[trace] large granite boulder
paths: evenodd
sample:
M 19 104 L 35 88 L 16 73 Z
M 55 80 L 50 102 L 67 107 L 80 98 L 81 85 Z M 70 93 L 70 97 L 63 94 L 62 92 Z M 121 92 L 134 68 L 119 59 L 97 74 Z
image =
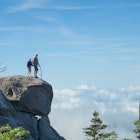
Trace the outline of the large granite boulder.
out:
M 52 97 L 53 99 L 53 93 L 52 88 L 50 84 L 42 80 L 36 78 L 23 76 L 11 76 L 13 77 L 8 77 L 0 78 L 0 88 L 3 92 L 5 97 L 9 100 L 10 100 L 12 104 L 16 106 L 19 111 L 23 111 L 31 113 L 35 115 L 48 115 L 50 111 L 51 107 Z
M 17 76 L 4 77 L 0 78 L 0 126 L 7 124 L 12 125 L 10 126 L 15 127 L 22 126 L 31 133 L 29 140 L 64 140 L 64 138 L 60 136 L 50 124 L 50 122 L 48 116 L 51 110 L 51 104 L 53 97 L 53 92 L 52 87 L 50 84 L 45 81 L 32 77 L 28 77 L 19 75 Z M 39 119 L 35 116 L 40 116 Z

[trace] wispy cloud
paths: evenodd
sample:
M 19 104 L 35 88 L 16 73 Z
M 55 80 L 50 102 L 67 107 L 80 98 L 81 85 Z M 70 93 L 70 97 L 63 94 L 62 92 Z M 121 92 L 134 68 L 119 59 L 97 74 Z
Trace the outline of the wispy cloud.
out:
M 86 84 L 81 84 L 83 85 L 78 85 L 76 88 L 80 90 L 85 90 L 89 88 Z
M 108 57 L 113 54 L 115 55 L 112 57 L 118 60 L 123 60 L 125 61 L 138 59 L 139 55 L 129 55 L 128 57 L 128 53 L 132 53 L 139 52 L 140 48 L 136 46 L 131 47 L 131 46 L 134 42 L 138 41 L 139 38 L 125 37 L 105 37 L 107 38 L 102 37 L 98 37 L 98 38 L 93 36 L 78 34 L 74 32 L 74 30 L 69 27 L 62 25 L 60 25 L 52 27 L 44 26 L 22 26 L 4 27 L 0 27 L 0 31 L 12 32 L 12 33 L 17 31 L 20 35 L 20 30 L 22 33 L 33 32 L 40 33 L 44 35 L 48 36 L 48 34 L 55 35 L 58 37 L 55 41 L 50 39 L 51 38 L 47 37 L 48 38 L 47 42 L 45 38 L 44 42 L 47 43 L 47 46 L 56 47 L 60 46 L 62 47 L 74 49 L 74 51 L 69 52 L 65 51 L 64 53 L 60 52 L 58 53 L 56 52 L 44 54 L 42 55 L 49 57 L 82 57 L 96 60 L 97 58 L 98 60 L 102 53 L 103 54 L 102 57 L 104 60 L 103 56 Z
M 120 8 L 139 8 L 140 6 L 140 4 L 138 3 L 134 3 L 136 4 L 132 4 L 122 5 L 115 5 L 109 7 Z
M 71 35 L 72 37 L 72 30 L 69 28 L 65 26 L 60 26 L 62 25 L 58 26 L 57 26 L 49 28 L 46 26 L 20 26 L 6 27 L 0 27 L 0 31 L 10 31 L 8 32 L 13 31 L 29 31 L 38 32 L 45 33 L 43 32 L 48 33 L 56 33 L 62 35 L 60 36 L 64 35 L 68 35 L 66 36 Z
M 40 32 L 44 32 L 42 31 L 46 30 L 46 28 L 42 26 L 26 26 L 28 27 L 24 26 L 15 26 L 11 27 L 0 27 L 0 31 L 10 31 L 8 32 L 13 31 L 29 31 Z
M 39 16 L 35 17 L 39 20 L 40 20 L 50 23 L 56 24 L 57 22 L 57 24 L 62 22 L 60 21 L 61 20 L 57 17 L 53 15 L 50 15 L 46 16 Z
M 19 6 L 14 6 L 8 9 L 9 12 L 14 12 L 12 13 L 17 12 L 18 12 L 27 10 L 37 8 L 42 8 L 44 5 L 48 0 L 44 1 L 46 0 L 24 0 L 26 1 L 22 1 L 21 4 L 17 5 Z
M 86 10 L 100 8 L 98 7 L 84 6 L 50 6 L 52 7 L 48 7 L 45 9 L 49 9 L 60 10 Z
M 12 12 L 17 12 L 33 9 L 39 9 L 54 10 L 83 10 L 96 9 L 101 7 L 86 6 L 73 6 L 61 5 L 53 6 L 54 4 L 49 5 L 49 0 L 45 1 L 46 0 L 27 0 L 25 1 L 20 4 L 16 6 L 14 6 L 8 9 L 10 10 L 7 11 Z
M 116 5 L 110 5 L 96 6 L 98 5 L 94 6 L 91 5 L 87 6 L 79 5 L 75 6 L 65 5 L 60 4 L 56 6 L 53 3 L 49 4 L 49 0 L 45 1 L 47 0 L 24 0 L 26 1 L 22 1 L 21 4 L 20 4 L 16 6 L 14 6 L 8 9 L 10 10 L 7 11 L 12 12 L 18 12 L 27 10 L 32 9 L 36 9 L 34 8 L 38 9 L 59 10 L 87 10 L 106 8 L 129 8 L 140 7 L 140 4 L 139 3 L 137 4 L 120 5 L 114 4 Z
M 60 6 L 61 5 L 55 6 L 50 6 L 45 9 L 59 10 L 91 10 L 95 9 L 108 8 L 133 8 L 137 7 L 135 8 L 140 7 L 140 4 L 132 4 L 124 5 L 120 5 L 114 4 L 116 5 L 112 4 L 114 5 L 110 5 L 96 6 L 91 6 L 93 5 L 85 6 L 65 6 L 67 5 L 63 6 L 62 5 Z

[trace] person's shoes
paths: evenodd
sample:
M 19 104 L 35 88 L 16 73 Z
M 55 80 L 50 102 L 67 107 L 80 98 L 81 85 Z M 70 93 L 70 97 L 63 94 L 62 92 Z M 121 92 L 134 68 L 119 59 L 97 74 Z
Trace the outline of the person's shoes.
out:
M 35 78 L 38 78 L 36 75 Z

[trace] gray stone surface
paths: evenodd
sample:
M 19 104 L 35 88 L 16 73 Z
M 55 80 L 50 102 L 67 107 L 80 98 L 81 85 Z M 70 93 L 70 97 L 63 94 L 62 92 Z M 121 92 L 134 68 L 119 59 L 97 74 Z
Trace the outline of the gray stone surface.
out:
M 8 124 L 14 128 L 15 127 L 21 126 L 23 127 L 30 132 L 31 136 L 30 136 L 29 140 L 64 140 L 64 138 L 60 136 L 50 124 L 50 122 L 48 116 L 51 110 L 51 105 L 53 97 L 53 93 L 52 86 L 48 83 L 45 81 L 31 77 L 21 76 L 20 75 L 16 76 L 4 77 L 0 78 L 0 126 L 2 126 L 6 124 Z M 40 117 L 35 117 L 37 116 L 42 116 Z
M 6 98 L 11 101 L 12 104 L 16 106 L 19 111 L 25 111 L 31 113 L 35 115 L 48 115 L 50 111 L 51 107 L 52 97 L 53 99 L 53 93 L 51 85 L 44 81 L 36 78 L 31 77 L 31 78 L 24 76 L 10 76 L 12 77 L 8 77 L 0 78 L 0 88 L 3 92 Z
M 64 140 L 50 125 L 50 123 L 48 117 L 42 117 L 42 119 L 40 119 L 38 123 L 39 137 L 40 139 L 38 140 Z

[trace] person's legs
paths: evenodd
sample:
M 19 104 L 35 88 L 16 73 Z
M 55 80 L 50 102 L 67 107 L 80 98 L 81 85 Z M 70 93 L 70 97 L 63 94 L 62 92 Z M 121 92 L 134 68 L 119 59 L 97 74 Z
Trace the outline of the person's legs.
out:
M 28 67 L 28 72 L 27 73 L 30 78 L 31 75 L 31 69 L 32 68 Z
M 29 75 L 31 78 L 31 66 L 29 69 Z
M 38 78 L 37 77 L 37 74 L 38 70 L 37 66 L 34 66 L 34 77 Z
M 34 77 L 37 77 L 37 72 L 38 71 L 34 70 Z

